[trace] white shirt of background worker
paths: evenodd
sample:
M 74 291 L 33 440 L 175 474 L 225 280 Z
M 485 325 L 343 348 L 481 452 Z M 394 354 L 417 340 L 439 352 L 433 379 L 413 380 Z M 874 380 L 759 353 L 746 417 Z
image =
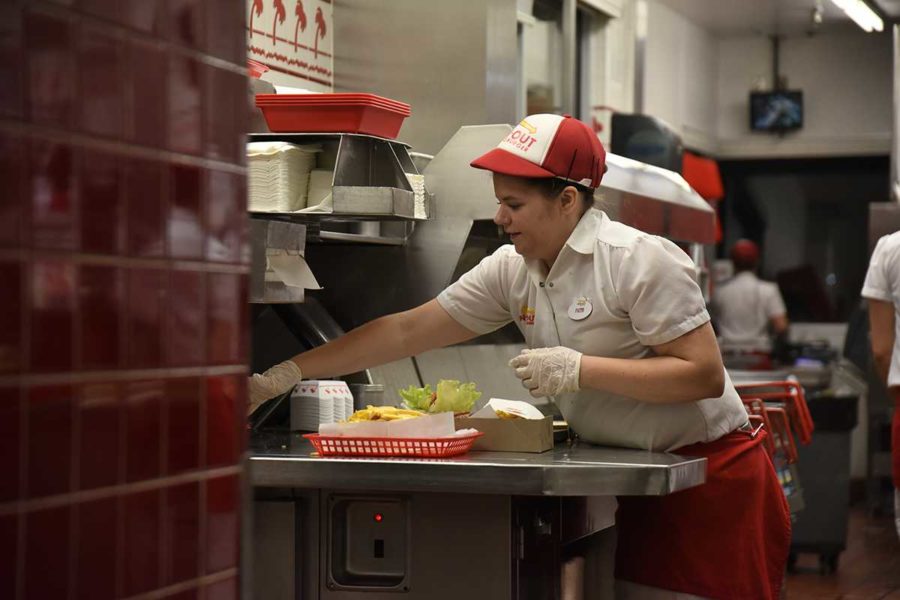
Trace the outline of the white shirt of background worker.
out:
M 759 248 L 753 241 L 742 239 L 735 243 L 731 250 L 731 258 L 735 268 L 736 275 L 713 291 L 711 308 L 722 348 L 736 348 L 769 352 L 772 347 L 770 332 L 775 336 L 785 333 L 788 328 L 787 312 L 777 285 L 760 280 L 755 273 L 759 260 Z
M 661 498 L 619 498 L 616 574 L 627 592 L 670 598 L 679 593 L 707 597 L 778 598 L 790 538 L 787 505 L 761 440 L 743 429 L 748 417 L 726 374 L 690 259 L 671 242 L 613 222 L 591 205 L 605 168 L 605 152 L 592 129 L 574 118 L 545 114 L 526 117 L 496 148 L 472 162 L 472 166 L 491 171 L 498 205 L 494 220 L 509 235 L 513 245 L 503 246 L 430 302 L 408 311 L 383 317 L 250 378 L 251 403 L 288 391 L 303 376 L 314 378 L 349 373 L 476 337 L 514 320 L 531 346 L 509 363 L 533 397 L 553 396 L 573 430 L 587 442 L 677 452 L 708 458 L 707 484 Z
M 894 403 L 892 426 L 892 472 L 895 491 L 895 526 L 900 537 L 900 329 L 900 320 L 896 317 L 900 308 L 900 231 L 880 238 L 872 255 L 861 295 L 868 300 L 871 344 L 876 371 L 887 386 Z

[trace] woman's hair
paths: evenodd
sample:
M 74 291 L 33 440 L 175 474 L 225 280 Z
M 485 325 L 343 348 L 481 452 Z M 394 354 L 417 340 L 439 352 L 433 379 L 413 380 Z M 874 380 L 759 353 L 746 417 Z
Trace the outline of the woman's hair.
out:
M 591 209 L 594 205 L 594 190 L 583 185 L 559 178 L 520 178 L 530 187 L 536 190 L 547 199 L 555 199 L 562 192 L 565 187 L 570 186 L 576 188 L 580 195 L 584 200 L 585 210 Z

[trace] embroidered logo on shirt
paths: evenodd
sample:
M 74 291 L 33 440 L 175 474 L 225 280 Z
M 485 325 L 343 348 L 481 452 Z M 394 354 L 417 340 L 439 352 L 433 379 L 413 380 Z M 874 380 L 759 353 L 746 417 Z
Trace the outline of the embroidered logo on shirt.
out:
M 522 322 L 526 325 L 534 325 L 535 313 L 535 309 L 526 305 L 521 308 L 520 314 L 518 320 Z

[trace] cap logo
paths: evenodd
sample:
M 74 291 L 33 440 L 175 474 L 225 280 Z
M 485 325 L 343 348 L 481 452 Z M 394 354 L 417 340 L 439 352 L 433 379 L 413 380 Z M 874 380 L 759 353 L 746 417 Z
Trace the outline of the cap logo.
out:
M 530 124 L 525 120 L 523 119 L 520 123 L 519 125 L 528 131 L 528 133 L 532 134 L 532 135 L 536 134 L 537 130 L 537 128 Z
M 505 141 L 517 149 L 527 153 L 536 141 L 535 137 L 525 132 L 520 129 L 516 128 L 507 138 Z

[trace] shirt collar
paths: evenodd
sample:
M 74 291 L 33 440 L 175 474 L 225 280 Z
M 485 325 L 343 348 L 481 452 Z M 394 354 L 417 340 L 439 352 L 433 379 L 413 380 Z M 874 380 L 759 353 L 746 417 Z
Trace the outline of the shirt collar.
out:
M 581 254 L 593 254 L 597 238 L 597 229 L 601 224 L 605 216 L 601 211 L 591 208 L 583 215 L 566 242 L 571 249 Z

